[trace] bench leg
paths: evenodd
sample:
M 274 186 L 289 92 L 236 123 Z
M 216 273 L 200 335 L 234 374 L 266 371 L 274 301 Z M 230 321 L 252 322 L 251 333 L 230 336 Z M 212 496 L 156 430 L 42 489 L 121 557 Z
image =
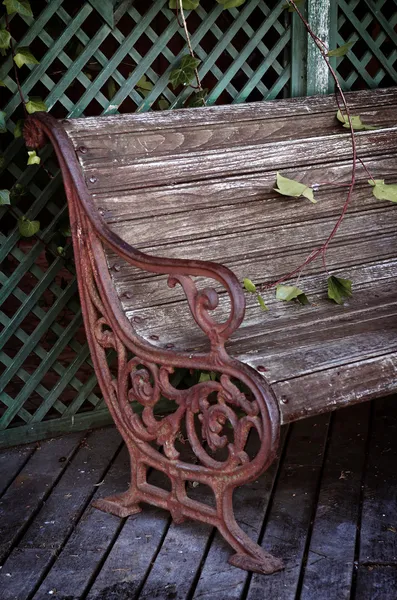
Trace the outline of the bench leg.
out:
M 223 524 L 219 528 L 220 532 L 224 538 L 237 552 L 229 558 L 229 563 L 234 566 L 245 570 L 265 574 L 271 574 L 283 569 L 284 565 L 282 560 L 272 555 L 264 550 L 256 543 L 243 531 L 235 520 L 233 508 L 233 489 L 229 488 L 223 495 L 222 502 Z

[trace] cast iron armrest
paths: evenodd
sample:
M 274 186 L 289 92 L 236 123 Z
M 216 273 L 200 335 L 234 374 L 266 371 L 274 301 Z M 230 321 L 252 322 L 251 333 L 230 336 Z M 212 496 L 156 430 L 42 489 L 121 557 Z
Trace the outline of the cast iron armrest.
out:
M 85 180 L 72 143 L 64 128 L 58 120 L 44 112 L 38 112 L 28 118 L 25 125 L 24 134 L 27 145 L 34 148 L 42 148 L 47 142 L 47 138 L 53 145 L 61 168 L 69 201 L 74 190 L 77 194 L 82 207 L 95 233 L 104 245 L 113 250 L 116 254 L 135 267 L 154 273 L 169 275 L 168 284 L 172 288 L 178 283 L 183 287 L 191 312 L 196 322 L 210 340 L 212 348 L 222 346 L 243 321 L 245 310 L 245 298 L 241 285 L 234 273 L 224 266 L 213 262 L 197 260 L 177 259 L 158 257 L 141 252 L 126 242 L 110 229 L 93 203 L 87 188 Z M 198 290 L 192 278 L 198 276 L 215 279 L 225 288 L 231 302 L 230 315 L 223 324 L 216 321 L 208 314 L 218 306 L 218 293 L 212 288 Z

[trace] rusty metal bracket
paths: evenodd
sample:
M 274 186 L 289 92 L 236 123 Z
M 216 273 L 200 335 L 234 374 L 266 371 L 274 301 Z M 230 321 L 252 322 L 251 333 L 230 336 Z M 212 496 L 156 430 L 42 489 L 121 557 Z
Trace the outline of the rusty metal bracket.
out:
M 283 568 L 282 561 L 266 552 L 243 532 L 235 520 L 233 510 L 233 491 L 238 486 L 256 479 L 273 461 L 279 441 L 280 420 L 278 406 L 272 391 L 263 378 L 248 366 L 230 357 L 225 349 L 225 342 L 244 319 L 245 303 L 241 286 L 234 274 L 224 266 L 211 262 L 153 257 L 138 251 L 111 231 L 92 202 L 72 144 L 62 124 L 46 113 L 36 113 L 26 121 L 24 134 L 28 146 L 38 148 L 50 141 L 54 146 L 61 169 L 68 200 L 80 295 L 87 336 L 95 369 L 103 394 L 113 418 L 128 448 L 131 461 L 131 481 L 129 489 L 125 493 L 94 502 L 97 508 L 124 517 L 140 511 L 139 502 L 146 502 L 169 510 L 176 523 L 189 518 L 215 525 L 235 551 L 229 562 L 243 569 L 269 574 Z M 110 276 L 103 247 L 107 246 L 132 265 L 150 272 L 168 274 L 168 286 L 183 286 L 192 316 L 210 340 L 211 348 L 209 352 L 190 354 L 155 347 L 137 334 L 124 313 Z M 226 290 L 230 299 L 230 314 L 225 322 L 219 324 L 209 313 L 218 306 L 218 294 L 212 287 L 199 291 L 194 280 L 197 275 L 217 280 Z M 171 384 L 170 377 L 176 367 L 213 371 L 219 375 L 216 381 L 203 381 L 187 389 L 177 389 Z M 195 480 L 212 488 L 215 499 L 215 507 L 188 497 L 187 485 Z M 173 485 L 170 492 L 147 482 L 147 472 L 151 467 L 166 474 Z M 181 458 L 177 442 L 182 430 L 187 438 L 195 459 L 190 463 Z M 176 403 L 176 411 L 159 419 L 154 413 L 161 396 Z M 245 448 L 251 430 L 256 431 L 261 446 L 254 456 L 249 456 Z M 110 369 L 106 356 L 107 349 L 113 349 L 117 356 L 117 373 Z M 133 402 L 142 406 L 141 414 L 134 411 Z M 217 451 L 224 451 L 222 460 L 217 455 Z

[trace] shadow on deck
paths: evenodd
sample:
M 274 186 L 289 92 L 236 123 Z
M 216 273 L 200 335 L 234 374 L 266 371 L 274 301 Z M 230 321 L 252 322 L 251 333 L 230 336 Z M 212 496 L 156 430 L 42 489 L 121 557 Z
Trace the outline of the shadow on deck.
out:
M 143 512 L 127 519 L 119 519 L 90 507 L 91 499 L 126 489 L 128 478 L 128 456 L 114 427 L 83 434 L 73 434 L 34 445 L 5 450 L 0 453 L 0 600 L 48 599 L 129 600 L 135 599 L 266 600 L 396 600 L 397 590 L 397 398 L 391 397 L 296 423 L 285 429 L 279 461 L 256 482 L 239 490 L 235 499 L 240 524 L 267 549 L 284 558 L 287 569 L 270 577 L 246 573 L 227 564 L 231 552 L 226 543 L 208 526 L 192 523 L 175 525 L 165 511 L 145 506 Z

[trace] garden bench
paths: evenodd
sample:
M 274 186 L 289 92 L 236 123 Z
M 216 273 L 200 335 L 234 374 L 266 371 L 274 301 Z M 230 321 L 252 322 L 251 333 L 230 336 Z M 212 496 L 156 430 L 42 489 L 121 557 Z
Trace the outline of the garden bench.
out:
M 374 198 L 364 170 L 359 167 L 353 203 L 327 254 L 327 267 L 332 274 L 353 280 L 353 296 L 341 307 L 326 299 L 326 275 L 320 260 L 309 265 L 299 281 L 310 300 L 309 306 L 275 300 L 274 291 L 263 293 L 270 311 L 262 312 L 254 295 L 244 294 L 241 281 L 248 277 L 258 285 L 273 282 L 297 266 L 328 237 L 341 211 L 352 172 L 351 134 L 336 121 L 336 100 L 332 96 L 59 121 L 41 112 L 30 117 L 24 132 L 29 147 L 42 147 L 49 139 L 55 147 L 67 193 L 83 314 L 96 373 L 109 408 L 131 455 L 131 487 L 126 493 L 96 502 L 98 508 L 124 517 L 139 511 L 141 501 L 168 509 L 177 523 L 189 517 L 215 525 L 234 549 L 231 564 L 267 574 L 282 568 L 282 563 L 252 541 L 238 526 L 233 515 L 232 498 L 235 487 L 257 478 L 275 458 L 281 424 L 394 392 L 397 388 L 397 266 L 395 205 Z M 351 111 L 378 129 L 356 133 L 358 153 L 375 179 L 397 182 L 397 89 L 347 93 Z M 310 184 L 327 182 L 317 193 L 318 204 L 282 196 L 274 192 L 276 173 Z M 210 487 L 214 497 L 213 505 L 192 497 L 193 481 Z M 177 382 L 178 368 L 205 373 L 189 385 Z M 170 482 L 167 490 L 146 480 L 149 469 L 162 472 Z M 155 408 L 166 397 L 173 412 L 161 415 Z M 259 442 L 251 455 L 246 445 L 249 434 Z M 186 438 L 193 452 L 186 457 Z

